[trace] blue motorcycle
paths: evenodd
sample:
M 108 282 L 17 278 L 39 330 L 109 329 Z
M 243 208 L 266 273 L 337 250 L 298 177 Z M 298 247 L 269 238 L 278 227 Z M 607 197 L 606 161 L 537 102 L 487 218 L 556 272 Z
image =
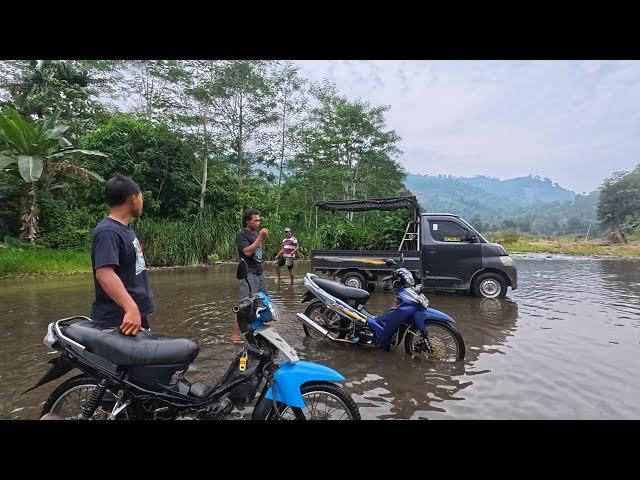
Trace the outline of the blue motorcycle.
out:
M 257 420 L 289 419 L 298 420 L 360 420 L 360 414 L 355 402 L 336 382 L 344 382 L 344 377 L 334 370 L 318 364 L 300 360 L 296 352 L 274 329 L 270 323 L 279 319 L 278 309 L 265 293 L 257 293 L 243 299 L 233 308 L 241 331 L 247 342 L 236 355 L 224 376 L 210 386 L 184 378 L 185 373 L 198 354 L 198 345 L 187 339 L 163 337 L 144 330 L 134 337 L 124 336 L 115 328 L 100 328 L 87 317 L 73 317 L 56 321 L 49 325 L 44 343 L 61 354 L 50 362 L 53 366 L 32 389 L 61 377 L 76 367 L 83 373 L 64 382 L 51 393 L 43 408 L 43 418 L 50 419 L 150 420 L 163 419 L 216 419 L 239 418 L 243 409 L 257 397 L 251 418 Z M 276 361 L 279 354 L 285 357 L 283 362 Z
M 395 293 L 396 301 L 388 312 L 376 316 L 366 311 L 364 307 L 370 295 L 368 291 L 344 286 L 340 283 L 324 279 L 310 273 L 306 275 L 304 284 L 307 289 L 303 303 L 311 301 L 304 313 L 297 314 L 298 319 L 302 322 L 305 334 L 311 338 L 313 332 L 334 342 L 373 347 L 380 347 L 386 351 L 403 343 L 407 354 L 412 357 L 449 362 L 462 361 L 465 355 L 465 345 L 462 337 L 454 326 L 454 320 L 445 313 L 429 307 L 428 299 L 421 292 L 421 285 L 416 285 L 412 274 L 405 268 L 398 268 L 390 275 L 381 280 L 386 281 L 391 280 Z M 392 259 L 387 259 L 386 266 L 395 267 L 399 265 Z

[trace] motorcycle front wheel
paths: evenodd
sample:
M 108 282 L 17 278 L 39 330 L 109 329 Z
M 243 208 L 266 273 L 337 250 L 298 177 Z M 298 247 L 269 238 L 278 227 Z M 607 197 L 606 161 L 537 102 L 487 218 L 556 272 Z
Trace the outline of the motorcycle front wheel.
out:
M 267 416 L 267 420 L 361 420 L 359 409 L 349 394 L 337 385 L 322 382 L 308 384 L 301 386 L 301 393 L 305 403 L 305 407 L 301 408 L 291 407 L 280 402 L 277 403 L 278 413 L 272 407 Z
M 425 322 L 428 340 L 428 344 L 423 332 L 418 329 L 415 325 L 409 328 L 405 336 L 405 350 L 408 355 L 414 358 L 444 362 L 454 362 L 464 360 L 465 354 L 465 346 L 463 338 L 457 330 L 450 324 L 446 322 L 432 320 Z

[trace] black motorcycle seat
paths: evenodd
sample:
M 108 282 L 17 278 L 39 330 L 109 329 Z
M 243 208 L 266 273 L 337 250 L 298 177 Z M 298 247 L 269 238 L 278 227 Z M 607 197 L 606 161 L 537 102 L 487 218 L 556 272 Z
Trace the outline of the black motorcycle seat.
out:
M 190 339 L 163 337 L 147 331 L 141 331 L 135 336 L 125 336 L 115 327 L 101 327 L 88 320 L 83 320 L 68 326 L 64 330 L 64 334 L 73 340 L 86 347 L 88 351 L 104 358 L 119 366 L 141 366 L 187 364 L 192 362 L 197 356 L 199 352 L 198 345 Z
M 366 290 L 345 286 L 341 283 L 316 277 L 312 279 L 317 285 L 328 293 L 344 301 L 354 300 L 363 304 L 368 300 L 370 293 Z

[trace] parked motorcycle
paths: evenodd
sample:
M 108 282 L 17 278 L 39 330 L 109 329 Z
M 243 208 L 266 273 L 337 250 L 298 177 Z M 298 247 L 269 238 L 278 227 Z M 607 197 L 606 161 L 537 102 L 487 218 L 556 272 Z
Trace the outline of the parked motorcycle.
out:
M 421 285 L 416 285 L 412 274 L 405 268 L 397 268 L 392 275 L 385 277 L 383 281 L 391 280 L 395 292 L 396 302 L 389 311 L 376 316 L 366 311 L 364 307 L 370 295 L 368 291 L 345 286 L 340 283 L 321 278 L 311 273 L 307 274 L 304 281 L 307 291 L 302 302 L 311 302 L 303 313 L 298 313 L 297 317 L 302 323 L 306 335 L 318 334 L 335 342 L 381 348 L 386 351 L 403 343 L 406 353 L 413 357 L 449 362 L 462 361 L 465 356 L 465 345 L 462 337 L 454 326 L 454 320 L 445 313 L 429 307 L 428 299 L 421 292 Z M 399 266 L 395 260 L 389 258 L 385 263 L 391 267 Z
M 43 343 L 60 352 L 60 356 L 50 361 L 52 367 L 31 390 L 61 377 L 74 368 L 80 369 L 83 373 L 66 381 L 53 391 L 45 402 L 42 415 L 56 419 L 107 419 L 111 420 L 156 419 L 231 419 L 259 394 L 250 418 L 258 420 L 287 419 L 308 420 L 360 420 L 360 414 L 355 402 L 336 382 L 344 382 L 344 377 L 334 370 L 318 364 L 300 360 L 296 352 L 268 323 L 279 319 L 279 312 L 267 294 L 259 293 L 243 299 L 233 308 L 239 327 L 247 342 L 236 355 L 226 373 L 212 387 L 200 382 L 192 383 L 183 376 L 200 351 L 197 344 L 189 339 L 163 337 L 144 330 L 133 337 L 123 335 L 115 328 L 99 328 L 88 317 L 70 317 L 50 323 Z M 286 357 L 282 363 L 276 362 L 279 353 Z

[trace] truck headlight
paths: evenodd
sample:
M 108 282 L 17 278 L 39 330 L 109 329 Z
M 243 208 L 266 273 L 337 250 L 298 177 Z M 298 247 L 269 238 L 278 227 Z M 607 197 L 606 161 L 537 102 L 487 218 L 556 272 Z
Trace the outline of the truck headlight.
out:
M 511 267 L 515 266 L 515 262 L 514 262 L 513 258 L 508 255 L 504 256 L 500 256 L 499 258 L 501 262 L 504 266 L 508 266 Z

